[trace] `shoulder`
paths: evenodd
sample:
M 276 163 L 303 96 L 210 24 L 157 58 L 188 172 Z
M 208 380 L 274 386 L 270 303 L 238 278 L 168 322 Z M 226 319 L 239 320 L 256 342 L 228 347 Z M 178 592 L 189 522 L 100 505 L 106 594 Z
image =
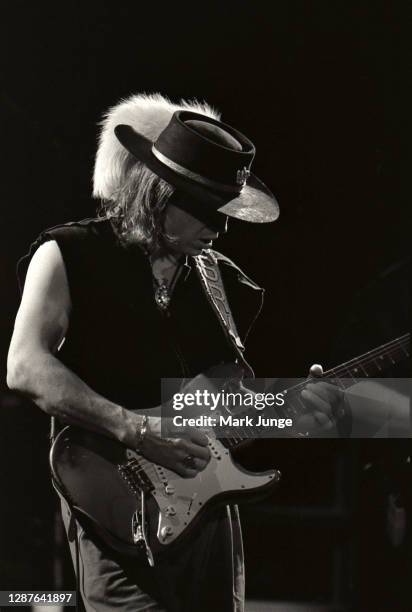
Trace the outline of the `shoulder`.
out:
M 211 258 L 216 262 L 220 269 L 227 270 L 230 275 L 235 277 L 241 283 L 247 285 L 253 289 L 260 291 L 264 291 L 264 289 L 260 286 L 248 275 L 232 260 L 228 257 L 218 251 L 211 249 L 208 253 Z
M 116 245 L 116 239 L 110 220 L 94 218 L 70 222 L 53 226 L 42 231 L 30 246 L 29 250 L 19 261 L 17 265 L 17 272 L 20 290 L 24 284 L 29 264 L 36 254 L 36 261 L 48 259 L 51 264 L 63 260 L 70 283 L 73 270 L 80 269 L 90 261 L 96 260 L 95 253 L 100 250 L 109 251 L 108 245 Z M 54 246 L 45 246 L 49 243 L 54 243 Z
M 63 258 L 57 242 L 53 240 L 49 240 L 39 246 L 31 259 L 27 269 L 26 290 L 28 286 L 34 286 L 38 289 L 43 289 L 52 288 L 56 286 L 60 288 L 67 286 L 67 280 Z
M 30 262 L 29 268 L 33 269 L 33 268 L 42 266 L 42 267 L 46 266 L 52 268 L 58 268 L 63 265 L 63 261 L 61 251 L 56 240 L 51 240 L 46 241 L 40 245 L 33 255 Z
M 61 324 L 61 327 L 66 329 L 71 306 L 70 292 L 64 262 L 59 247 L 55 241 L 50 240 L 39 246 L 34 254 L 28 267 L 19 313 L 19 317 L 24 319 L 33 327 L 40 329 L 41 325 L 46 327 L 47 321 Z
M 89 240 L 96 241 L 110 238 L 114 239 L 114 233 L 111 225 L 110 220 L 102 218 L 90 218 L 57 225 L 46 229 L 42 232 L 37 240 L 41 242 L 52 239 L 59 243 L 68 241 L 77 242 L 84 242 Z

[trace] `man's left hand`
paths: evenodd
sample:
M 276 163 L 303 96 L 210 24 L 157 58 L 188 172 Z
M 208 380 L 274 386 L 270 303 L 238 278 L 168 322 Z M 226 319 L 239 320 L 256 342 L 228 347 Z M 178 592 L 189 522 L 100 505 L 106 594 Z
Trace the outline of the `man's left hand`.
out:
M 336 424 L 338 419 L 344 414 L 344 392 L 337 386 L 322 380 L 323 372 L 322 366 L 315 364 L 310 368 L 309 379 L 301 394 L 302 399 L 308 410 L 297 422 L 297 426 L 301 432 L 312 436 L 329 434 L 333 438 L 337 433 Z

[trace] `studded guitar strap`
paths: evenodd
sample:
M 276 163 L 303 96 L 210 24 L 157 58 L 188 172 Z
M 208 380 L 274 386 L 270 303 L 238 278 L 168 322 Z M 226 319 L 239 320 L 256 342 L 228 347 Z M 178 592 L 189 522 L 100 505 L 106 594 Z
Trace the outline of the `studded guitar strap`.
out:
M 245 370 L 245 377 L 254 377 L 254 371 L 243 356 L 244 346 L 239 336 L 230 308 L 227 298 L 216 256 L 210 250 L 204 254 L 193 257 L 202 286 L 209 301 L 218 318 L 227 338 L 232 345 L 238 358 L 239 362 Z

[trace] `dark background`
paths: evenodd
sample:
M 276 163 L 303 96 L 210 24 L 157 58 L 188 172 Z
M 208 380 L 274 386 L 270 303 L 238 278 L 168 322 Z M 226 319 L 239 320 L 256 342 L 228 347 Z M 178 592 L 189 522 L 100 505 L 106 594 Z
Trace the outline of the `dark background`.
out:
M 5 390 L 5 357 L 19 298 L 15 279 L 14 264 L 41 230 L 56 224 L 93 215 L 91 180 L 96 143 L 96 124 L 105 109 L 130 93 L 159 91 L 175 99 L 197 97 L 220 108 L 224 119 L 248 135 L 257 145 L 254 171 L 274 191 L 281 205 L 281 217 L 276 224 L 261 227 L 232 222 L 230 232 L 217 247 L 233 258 L 267 290 L 266 308 L 249 345 L 249 356 L 259 376 L 303 376 L 312 362 L 328 364 L 356 294 L 389 265 L 405 257 L 409 229 L 407 221 L 406 178 L 401 169 L 405 110 L 402 25 L 406 17 L 403 2 L 328 2 L 324 1 L 248 2 L 227 0 L 219 3 L 68 2 L 51 5 L 23 2 L 1 3 L 1 71 L 0 94 L 2 157 L 0 266 L 3 311 L 0 323 L 0 390 L 4 392 L 1 433 L 4 468 L 2 476 L 3 549 L 1 565 L 7 582 L 21 588 L 30 583 L 50 585 L 52 530 L 52 494 L 47 483 L 47 419 Z M 307 453 L 321 465 L 328 461 L 328 452 L 314 443 Z M 300 598 L 305 580 L 298 575 L 294 580 L 295 598 Z M 253 561 L 247 569 L 251 584 L 261 567 Z M 334 474 L 319 471 L 325 490 Z M 289 503 L 310 503 L 297 497 Z

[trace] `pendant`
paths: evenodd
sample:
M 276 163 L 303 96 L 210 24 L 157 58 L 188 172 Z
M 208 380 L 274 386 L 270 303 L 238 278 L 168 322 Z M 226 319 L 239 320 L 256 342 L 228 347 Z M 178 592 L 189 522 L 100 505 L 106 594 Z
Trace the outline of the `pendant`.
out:
M 169 292 L 167 283 L 163 282 L 156 287 L 155 292 L 155 300 L 158 307 L 162 310 L 167 310 L 171 301 L 171 297 Z

